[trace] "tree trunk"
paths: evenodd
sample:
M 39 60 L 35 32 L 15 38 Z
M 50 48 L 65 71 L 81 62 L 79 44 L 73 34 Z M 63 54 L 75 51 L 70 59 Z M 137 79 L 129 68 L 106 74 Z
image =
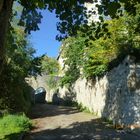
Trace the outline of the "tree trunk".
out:
M 8 86 L 6 82 L 5 77 L 7 73 L 5 71 L 5 65 L 4 65 L 6 61 L 5 62 L 5 58 L 6 46 L 5 47 L 6 36 L 8 28 L 9 21 L 12 11 L 13 0 L 0 0 L 0 110 L 2 109 L 6 109 L 9 103 L 7 99 L 9 97 L 8 92 Z
M 12 10 L 13 0 L 0 0 L 0 76 L 1 74 L 3 69 L 3 65 L 5 60 L 5 43 L 6 35 L 8 27 L 9 19 L 12 12 Z

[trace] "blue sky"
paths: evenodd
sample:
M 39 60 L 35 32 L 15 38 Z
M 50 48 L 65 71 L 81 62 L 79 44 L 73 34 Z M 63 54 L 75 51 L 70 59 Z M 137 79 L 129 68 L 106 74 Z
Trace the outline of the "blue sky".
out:
M 57 42 L 59 41 L 55 40 L 55 36 L 59 33 L 58 32 L 56 28 L 56 23 L 58 20 L 55 16 L 55 14 L 53 13 L 48 12 L 50 11 L 44 10 L 46 11 L 42 11 L 43 18 L 41 24 L 39 26 L 40 30 L 38 31 L 32 32 L 31 35 L 31 43 L 32 43 L 34 48 L 36 49 L 36 53 L 35 56 L 39 56 L 43 54 L 46 54 L 51 57 L 56 57 L 58 56 L 59 48 L 61 44 L 61 42 Z

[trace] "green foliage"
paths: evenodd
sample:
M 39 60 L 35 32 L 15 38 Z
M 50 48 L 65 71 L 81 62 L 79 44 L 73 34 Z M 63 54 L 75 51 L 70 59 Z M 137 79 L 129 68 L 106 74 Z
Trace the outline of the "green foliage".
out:
M 26 83 L 24 79 L 15 75 L 15 77 L 14 78 L 12 74 L 11 76 L 11 70 L 15 71 L 10 67 L 9 69 L 9 66 L 5 66 L 5 70 L 3 74 L 3 75 L 0 80 L 1 84 L 0 88 L 1 92 L 0 103 L 0 110 L 4 110 L 6 109 L 13 112 L 19 112 L 23 111 L 28 112 L 30 108 L 31 104 L 31 98 L 30 94 L 32 90 L 32 88 Z M 17 78 L 17 79 L 15 78 L 16 76 Z
M 57 29 L 60 31 L 61 35 L 56 37 L 59 39 L 59 40 L 63 38 L 77 34 L 77 30 L 81 27 L 78 25 L 85 25 L 87 17 L 85 10 L 84 3 L 87 2 L 92 2 L 96 3 L 96 1 L 92 1 L 86 0 L 88 1 L 82 0 L 78 1 L 74 0 L 69 1 L 61 0 L 52 0 L 48 1 L 40 0 L 31 1 L 25 0 L 17 0 L 23 7 L 23 12 L 21 18 L 20 24 L 24 25 L 26 27 L 26 31 L 30 32 L 32 30 L 37 30 L 39 29 L 38 25 L 41 21 L 42 16 L 39 10 L 37 9 L 47 9 L 51 12 L 55 11 L 56 16 L 60 19 L 60 20 L 57 25 Z M 120 0 L 116 1 L 108 0 L 102 0 L 100 5 L 97 5 L 98 9 L 98 12 L 100 16 L 100 19 L 104 19 L 105 15 L 107 18 L 107 16 L 113 18 L 119 17 L 123 15 L 124 11 L 126 11 L 131 15 L 136 15 L 136 7 L 140 2 L 137 0 Z M 99 28 L 95 31 L 95 34 L 101 36 L 99 29 L 106 29 L 105 26 L 102 26 L 104 24 L 99 24 L 102 25 L 97 27 Z M 92 14 L 96 14 L 93 7 L 93 11 L 89 12 Z M 106 30 L 104 33 L 107 32 Z
M 61 82 L 61 86 L 62 86 L 66 84 L 70 85 L 77 80 L 80 75 L 80 69 L 82 65 L 83 61 L 84 57 L 83 59 L 84 47 L 85 47 L 84 42 L 84 38 L 78 37 L 71 37 L 66 40 L 65 40 L 61 49 L 62 49 L 62 55 L 61 53 L 63 60 L 64 58 L 65 67 L 64 65 L 65 75 L 66 76 L 62 77 L 60 84 Z
M 7 40 L 7 54 L 6 52 L 7 58 L 7 64 L 12 66 L 11 67 L 14 69 L 15 74 L 13 72 L 13 75 L 18 75 L 16 74 L 19 73 L 20 77 L 24 77 L 28 75 L 30 72 L 31 67 L 32 65 L 33 55 L 35 52 L 35 50 L 30 46 L 28 38 L 27 38 L 25 33 L 24 35 L 24 30 L 20 27 L 11 27 L 14 29 L 11 29 Z
M 123 0 L 114 1 L 110 0 L 102 0 L 101 3 L 96 5 L 98 9 L 99 18 L 100 22 L 94 22 L 90 24 L 92 25 L 84 25 L 81 29 L 83 36 L 87 37 L 87 39 L 85 40 L 90 41 L 90 40 L 94 41 L 102 37 L 106 38 L 105 39 L 108 37 L 112 37 L 109 35 L 111 35 L 108 29 L 108 25 L 106 22 L 106 20 L 117 19 L 119 19 L 123 17 L 127 19 L 128 16 L 129 20 L 127 20 L 127 22 L 131 21 L 132 22 L 132 19 L 135 19 L 137 16 L 137 24 L 134 24 L 133 29 L 132 29 L 134 32 L 139 34 L 140 24 L 139 24 L 140 22 L 138 9 L 139 9 L 140 2 L 139 2 L 136 0 L 127 0 L 129 1 Z M 89 12 L 93 14 L 97 14 L 98 13 L 93 10 Z M 86 46 L 90 45 L 87 42 Z M 128 26 L 126 24 L 125 22 L 124 26 Z M 131 22 L 131 27 L 133 25 L 132 23 Z M 127 17 L 126 15 L 127 12 Z
M 89 29 L 88 27 L 87 33 L 88 32 L 87 36 L 83 36 L 83 32 L 79 32 L 78 37 L 74 38 L 73 38 L 72 42 L 70 37 L 69 41 L 67 38 L 67 45 L 64 44 L 65 48 L 61 50 L 63 51 L 65 55 L 62 54 L 66 66 L 65 75 L 62 79 L 62 81 L 63 85 L 67 83 L 73 83 L 80 76 L 75 76 L 77 73 L 88 78 L 90 77 L 101 76 L 103 75 L 110 70 L 115 66 L 117 66 L 124 58 L 126 56 L 130 54 L 131 55 L 137 56 L 139 59 L 140 50 L 140 46 L 139 33 L 135 30 L 138 29 L 139 20 L 140 6 L 138 5 L 137 4 L 136 15 L 134 16 L 125 13 L 124 16 L 117 19 L 113 19 L 107 20 L 104 24 L 105 28 L 102 28 L 102 30 L 107 29 L 107 36 L 106 34 L 102 36 L 98 37 L 92 38 L 92 34 L 91 30 L 94 30 L 95 25 L 91 25 Z M 100 33 L 103 31 L 99 31 Z M 101 24 L 98 25 L 102 26 Z M 72 79 L 75 78 L 74 80 Z
M 86 107 L 82 105 L 84 104 L 80 103 L 78 105 L 78 102 L 76 106 L 78 110 L 88 113 L 91 113 L 89 109 Z
M 58 77 L 51 75 L 49 75 L 46 80 L 47 87 L 50 89 L 55 89 L 53 90 L 57 89 L 58 85 L 59 85 L 59 81 Z
M 72 71 L 66 71 L 68 72 L 64 74 L 66 75 L 62 77 L 60 81 L 60 86 L 63 87 L 64 85 L 68 87 L 72 85 L 72 83 L 76 81 L 78 77 L 77 76 L 77 72 L 75 77 L 74 74 L 72 77 L 71 72 Z
M 73 106 L 76 107 L 78 110 L 83 112 L 93 114 L 95 116 L 97 116 L 97 112 L 95 112 L 91 111 L 88 107 L 85 106 L 81 103 L 73 103 L 72 107 Z
M 106 22 L 108 30 L 108 32 L 111 34 L 105 38 L 106 37 L 102 37 L 94 41 L 90 40 L 88 40 L 88 46 L 85 53 L 87 58 L 83 67 L 85 76 L 87 77 L 100 76 L 104 75 L 104 74 L 115 66 L 119 64 L 124 58 L 126 56 L 129 54 L 135 55 L 136 49 L 138 53 L 140 48 L 138 41 L 136 44 L 136 39 L 134 42 L 134 38 L 136 38 L 135 30 L 134 26 L 139 22 L 135 20 L 135 18 L 126 14 L 125 16 L 118 19 L 114 19 L 107 21 Z M 133 22 L 131 21 L 135 21 L 135 23 Z
M 104 42 L 105 41 L 100 39 L 100 40 L 93 42 L 92 47 L 87 49 L 86 51 L 86 55 L 87 59 L 86 60 L 83 68 L 84 68 L 83 70 L 86 77 L 95 76 L 100 76 L 104 74 L 108 69 L 108 65 L 110 61 L 114 58 L 115 54 L 114 56 L 115 51 L 112 49 L 111 51 L 111 48 L 106 48 L 108 47 L 104 45 L 108 45 Z
M 32 125 L 30 120 L 24 115 L 7 115 L 2 118 L 0 118 L 0 139 L 4 139 L 5 140 L 5 139 L 9 140 L 7 139 L 11 140 L 11 137 L 10 136 L 14 134 L 16 134 L 18 136 L 20 133 L 29 131 L 29 129 L 30 129 Z
M 42 16 L 40 10 L 48 9 L 50 12 L 55 12 L 56 15 L 60 20 L 57 25 L 58 30 L 61 32 L 61 35 L 56 38 L 61 39 L 64 37 L 67 37 L 73 35 L 75 35 L 78 29 L 79 29 L 79 25 L 84 24 L 87 22 L 86 19 L 87 17 L 85 13 L 86 8 L 84 7 L 84 3 L 87 2 L 93 2 L 95 3 L 97 1 L 87 0 L 88 1 L 82 0 L 78 1 L 74 0 L 68 0 L 70 1 L 62 0 L 48 0 L 50 1 L 38 0 L 31 1 L 25 0 L 14 0 L 23 6 L 23 9 L 19 24 L 25 27 L 25 31 L 29 33 L 33 30 L 34 31 L 38 30 L 39 29 L 38 25 L 41 21 Z M 130 14 L 135 15 L 136 13 L 136 7 L 139 3 L 139 1 L 135 0 L 120 0 L 116 1 L 108 0 L 102 0 L 101 3 L 101 5 L 98 5 L 99 9 L 99 13 L 102 17 L 102 15 L 113 17 L 112 18 L 121 16 L 123 12 L 123 10 L 127 11 Z M 90 13 L 94 14 L 94 10 Z
M 128 12 L 129 14 L 134 15 L 136 14 L 136 7 L 139 3 L 140 5 L 140 2 L 136 1 L 138 0 L 122 0 L 114 1 L 110 0 L 106 1 L 107 0 L 102 0 L 101 3 L 101 5 L 99 7 L 100 13 L 99 13 L 100 15 L 104 14 L 105 15 L 109 15 L 113 18 L 116 17 L 121 16 L 121 12 L 124 10 Z
M 25 81 L 25 77 L 27 77 L 30 73 L 31 75 L 32 67 L 32 62 L 34 58 L 33 55 L 35 51 L 31 46 L 29 42 L 29 38 L 28 38 L 27 34 L 24 33 L 24 28 L 20 26 L 17 26 L 17 23 L 14 16 L 11 22 L 12 27 L 11 25 L 9 28 L 9 32 L 7 36 L 6 43 L 6 45 L 7 49 L 5 53 L 6 57 L 6 63 L 5 61 L 3 72 L 1 73 L 0 84 L 0 92 L 1 90 L 0 99 L 0 110 L 6 109 L 14 112 L 19 111 L 23 111 L 27 112 L 30 108 L 31 102 L 30 104 L 30 99 L 31 87 L 27 85 L 27 83 Z
M 40 10 L 37 9 L 39 9 L 43 10 L 46 9 L 52 12 L 54 11 L 56 15 L 56 17 L 60 19 L 58 23 L 57 24 L 57 28 L 61 33 L 61 35 L 56 38 L 60 40 L 64 37 L 68 37 L 66 36 L 74 34 L 76 33 L 76 29 L 79 28 L 79 24 L 84 23 L 85 19 L 85 14 L 83 11 L 85 10 L 83 5 L 85 1 L 84 0 L 78 1 L 74 0 L 70 1 L 60 0 L 52 0 L 48 1 L 40 0 L 31 1 L 25 0 L 18 0 L 18 1 L 23 7 L 23 11 L 21 16 L 20 25 L 24 25 L 25 27 L 25 31 L 29 33 L 33 30 L 35 31 L 39 29 L 38 25 L 41 21 L 42 16 Z
M 109 68 L 110 62 L 127 54 L 138 52 L 139 48 L 139 31 L 140 27 L 139 10 L 139 1 L 135 0 L 129 0 L 125 1 L 121 0 L 117 1 L 106 0 L 102 0 L 102 3 L 99 7 L 99 14 L 107 16 L 110 15 L 111 18 L 117 17 L 117 18 L 123 14 L 127 11 L 129 16 L 126 16 L 122 23 L 120 19 L 115 23 L 94 23 L 90 26 L 86 25 L 85 22 L 86 17 L 85 15 L 84 0 L 79 1 L 73 0 L 69 1 L 63 0 L 53 0 L 48 1 L 40 0 L 31 1 L 27 0 L 14 0 L 23 6 L 23 11 L 16 16 L 16 19 L 20 20 L 19 24 L 23 27 L 17 28 L 11 24 L 12 28 L 9 28 L 8 37 L 4 39 L 8 41 L 7 42 L 6 62 L 2 75 L 0 70 L 1 77 L 0 82 L 1 83 L 0 88 L 1 93 L 0 104 L 1 109 L 9 107 L 14 108 L 18 106 L 12 106 L 13 103 L 20 103 L 20 109 L 22 104 L 20 101 L 24 102 L 27 95 L 25 97 L 26 90 L 23 90 L 24 78 L 33 72 L 39 71 L 37 66 L 35 70 L 33 66 L 37 61 L 32 61 L 33 57 L 32 57 L 34 50 L 29 47 L 28 42 L 27 34 L 23 33 L 25 31 L 29 33 L 33 30 L 39 30 L 38 25 L 41 21 L 42 16 L 39 9 L 47 9 L 52 12 L 55 11 L 56 15 L 60 20 L 60 21 L 57 25 L 58 30 L 61 32 L 61 36 L 56 37 L 60 40 L 60 39 L 77 34 L 77 30 L 83 25 L 83 30 L 85 37 L 81 37 L 81 35 L 73 36 L 67 45 L 71 47 L 66 47 L 66 53 L 64 54 L 65 62 L 65 67 L 68 66 L 66 72 L 65 77 L 62 78 L 62 85 L 66 83 L 71 85 L 79 76 L 83 72 L 88 77 L 92 76 L 96 76 L 104 74 Z M 0 4 L 0 8 L 10 7 L 8 2 L 2 1 Z M 5 50 L 2 50 L 1 63 L 1 69 L 3 69 L 3 52 L 5 55 Z M 0 11 L 1 18 L 3 14 L 2 12 L 9 13 L 10 16 L 10 9 L 7 8 L 9 11 L 1 10 Z M 8 20 L 5 20 L 9 16 L 5 14 L 4 21 L 5 21 L 5 28 L 8 24 Z M 3 31 L 0 36 L 0 40 L 3 41 L 5 33 Z M 85 48 L 85 39 L 87 43 Z M 56 71 L 50 69 L 47 71 Z M 119 9 L 122 5 L 124 7 Z M 125 11 L 123 13 L 122 8 Z M 122 27 L 123 31 L 120 31 Z M 1 48 L 4 48 L 2 44 Z M 96 41 L 93 43 L 94 40 L 98 40 Z M 38 59 L 36 59 L 39 64 Z M 3 29 L 6 31 L 6 28 Z M 119 28 L 115 28 L 118 26 Z
M 47 56 L 43 56 L 41 61 L 42 71 L 43 72 L 44 72 L 48 75 L 57 75 L 59 72 L 59 65 L 56 59 L 55 58 L 51 58 Z
M 41 72 L 47 74 L 46 82 L 48 89 L 56 89 L 58 85 L 59 80 L 57 76 L 59 73 L 60 66 L 59 65 L 58 61 L 54 58 L 48 57 L 47 55 L 43 55 L 41 59 Z

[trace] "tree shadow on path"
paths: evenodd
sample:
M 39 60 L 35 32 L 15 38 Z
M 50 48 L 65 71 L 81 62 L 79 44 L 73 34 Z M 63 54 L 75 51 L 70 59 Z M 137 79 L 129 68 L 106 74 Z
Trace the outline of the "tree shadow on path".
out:
M 62 128 L 60 127 L 53 129 L 48 129 L 37 132 L 33 132 L 26 140 L 139 140 L 140 138 L 134 135 L 126 133 L 127 132 L 122 131 L 114 130 L 108 126 L 107 127 L 107 123 L 104 122 L 100 119 L 93 119 L 93 120 L 86 122 L 76 122 L 70 125 L 66 128 Z
M 76 113 L 80 112 L 76 109 L 76 107 L 59 106 L 55 105 L 41 104 L 37 104 L 35 105 L 34 105 L 29 115 L 30 118 L 33 119 L 39 118 L 50 117 L 65 114 L 63 115 L 67 115 Z
M 27 135 L 24 139 L 25 140 L 139 140 L 140 138 L 138 136 L 127 133 L 124 131 L 117 130 L 113 129 L 111 125 L 110 125 L 106 122 L 103 121 L 103 119 L 97 118 L 90 114 L 82 113 L 81 113 L 74 108 L 68 107 L 57 106 L 44 104 L 38 104 L 33 108 L 32 113 L 32 117 L 34 121 L 35 117 L 38 121 L 38 125 L 39 123 L 40 125 L 39 129 L 38 126 Z M 43 119 L 42 123 L 40 121 Z M 62 115 L 61 117 L 59 116 Z M 60 119 L 62 120 L 57 120 Z

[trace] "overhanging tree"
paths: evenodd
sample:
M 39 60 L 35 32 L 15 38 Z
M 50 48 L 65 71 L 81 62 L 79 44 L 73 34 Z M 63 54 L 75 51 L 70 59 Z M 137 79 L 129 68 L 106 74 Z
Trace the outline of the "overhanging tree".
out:
M 76 33 L 76 31 L 79 27 L 79 25 L 85 21 L 85 12 L 84 3 L 87 2 L 95 2 L 98 0 L 78 0 L 80 1 L 74 0 L 24 0 L 0 0 L 0 29 L 1 27 L 0 34 L 0 73 L 1 73 L 4 61 L 5 43 L 6 34 L 8 27 L 9 20 L 12 13 L 12 10 L 13 2 L 17 2 L 21 4 L 23 7 L 23 12 L 21 18 L 20 24 L 21 24 L 25 27 L 25 31 L 29 33 L 30 33 L 31 30 L 39 30 L 38 25 L 41 21 L 42 16 L 39 10 L 47 9 L 50 11 L 55 11 L 57 17 L 61 20 L 57 25 L 58 30 L 60 31 L 62 35 L 61 36 L 57 36 L 57 39 L 62 39 L 63 37 L 67 37 L 68 35 L 72 35 Z M 128 12 L 133 15 L 135 15 L 136 11 L 136 5 L 140 2 L 136 0 L 113 0 L 115 1 L 109 0 L 101 0 L 101 4 L 99 7 L 99 14 L 102 15 L 110 15 L 112 18 L 117 17 L 116 13 L 121 13 L 122 9 L 121 10 L 121 5 L 123 5 L 123 9 L 124 9 Z M 121 2 L 122 4 L 119 3 Z
M 5 58 L 5 49 L 6 51 L 5 44 L 6 34 L 8 29 L 10 18 L 12 14 L 12 7 L 14 2 L 20 3 L 23 7 L 23 10 L 19 24 L 23 26 L 25 30 L 25 32 L 29 33 L 33 30 L 34 31 L 39 29 L 38 25 L 41 21 L 42 16 L 40 12 L 40 10 L 47 9 L 50 11 L 55 11 L 56 15 L 60 20 L 60 21 L 57 25 L 57 27 L 61 34 L 61 36 L 57 36 L 57 39 L 61 39 L 66 37 L 69 35 L 71 36 L 76 34 L 77 30 L 78 28 L 79 30 L 79 25 L 82 24 L 86 23 L 85 21 L 86 17 L 85 13 L 84 2 L 89 1 L 87 2 L 92 2 L 92 0 L 79 0 L 81 1 L 73 0 L 0 0 L 0 81 L 1 79 L 1 73 L 2 71 Z M 136 5 L 140 2 L 136 0 L 113 0 L 115 1 L 109 0 L 103 0 L 100 2 L 102 2 L 100 6 L 99 7 L 99 14 L 102 15 L 110 15 L 110 17 L 115 18 L 113 17 L 117 17 L 121 14 L 116 15 L 116 13 L 120 13 L 122 12 L 120 11 L 125 9 L 130 15 L 135 16 L 136 10 Z M 138 23 L 135 31 L 139 32 L 139 25 Z M 100 28 L 97 28 L 94 32 L 98 34 Z M 8 73 L 4 72 L 3 74 L 4 76 Z M 99 25 L 101 26 L 99 27 L 107 27 L 105 26 Z M 121 9 L 121 4 L 123 7 L 123 9 Z M 105 29 L 104 32 L 108 32 Z M 0 93 L 5 93 L 4 89 L 3 92 Z M 138 20 L 140 20 L 139 17 L 138 15 Z M 122 4 L 118 3 L 121 2 Z M 2 88 L 4 87 L 3 85 Z
M 38 27 L 38 23 L 42 22 L 41 21 L 42 16 L 39 10 L 46 9 L 47 9 L 50 11 L 56 10 L 55 11 L 56 14 L 63 22 L 58 23 L 58 30 L 64 35 L 63 37 L 65 37 L 69 35 L 67 34 L 72 34 L 72 33 L 77 30 L 75 29 L 79 26 L 75 26 L 81 23 L 78 22 L 81 21 L 85 18 L 84 17 L 83 6 L 84 0 L 79 1 L 73 0 L 66 1 L 64 0 L 19 0 L 1 0 L 0 3 L 0 29 L 1 27 L 0 34 L 0 68 L 2 71 L 2 66 L 4 62 L 5 40 L 9 22 L 10 17 L 12 13 L 12 7 L 14 2 L 16 2 L 20 3 L 23 7 L 23 11 L 21 17 L 20 23 L 19 24 L 25 27 L 25 31 L 29 33 L 33 30 L 34 31 L 39 29 Z M 59 39 L 63 38 L 61 37 L 56 37 Z

